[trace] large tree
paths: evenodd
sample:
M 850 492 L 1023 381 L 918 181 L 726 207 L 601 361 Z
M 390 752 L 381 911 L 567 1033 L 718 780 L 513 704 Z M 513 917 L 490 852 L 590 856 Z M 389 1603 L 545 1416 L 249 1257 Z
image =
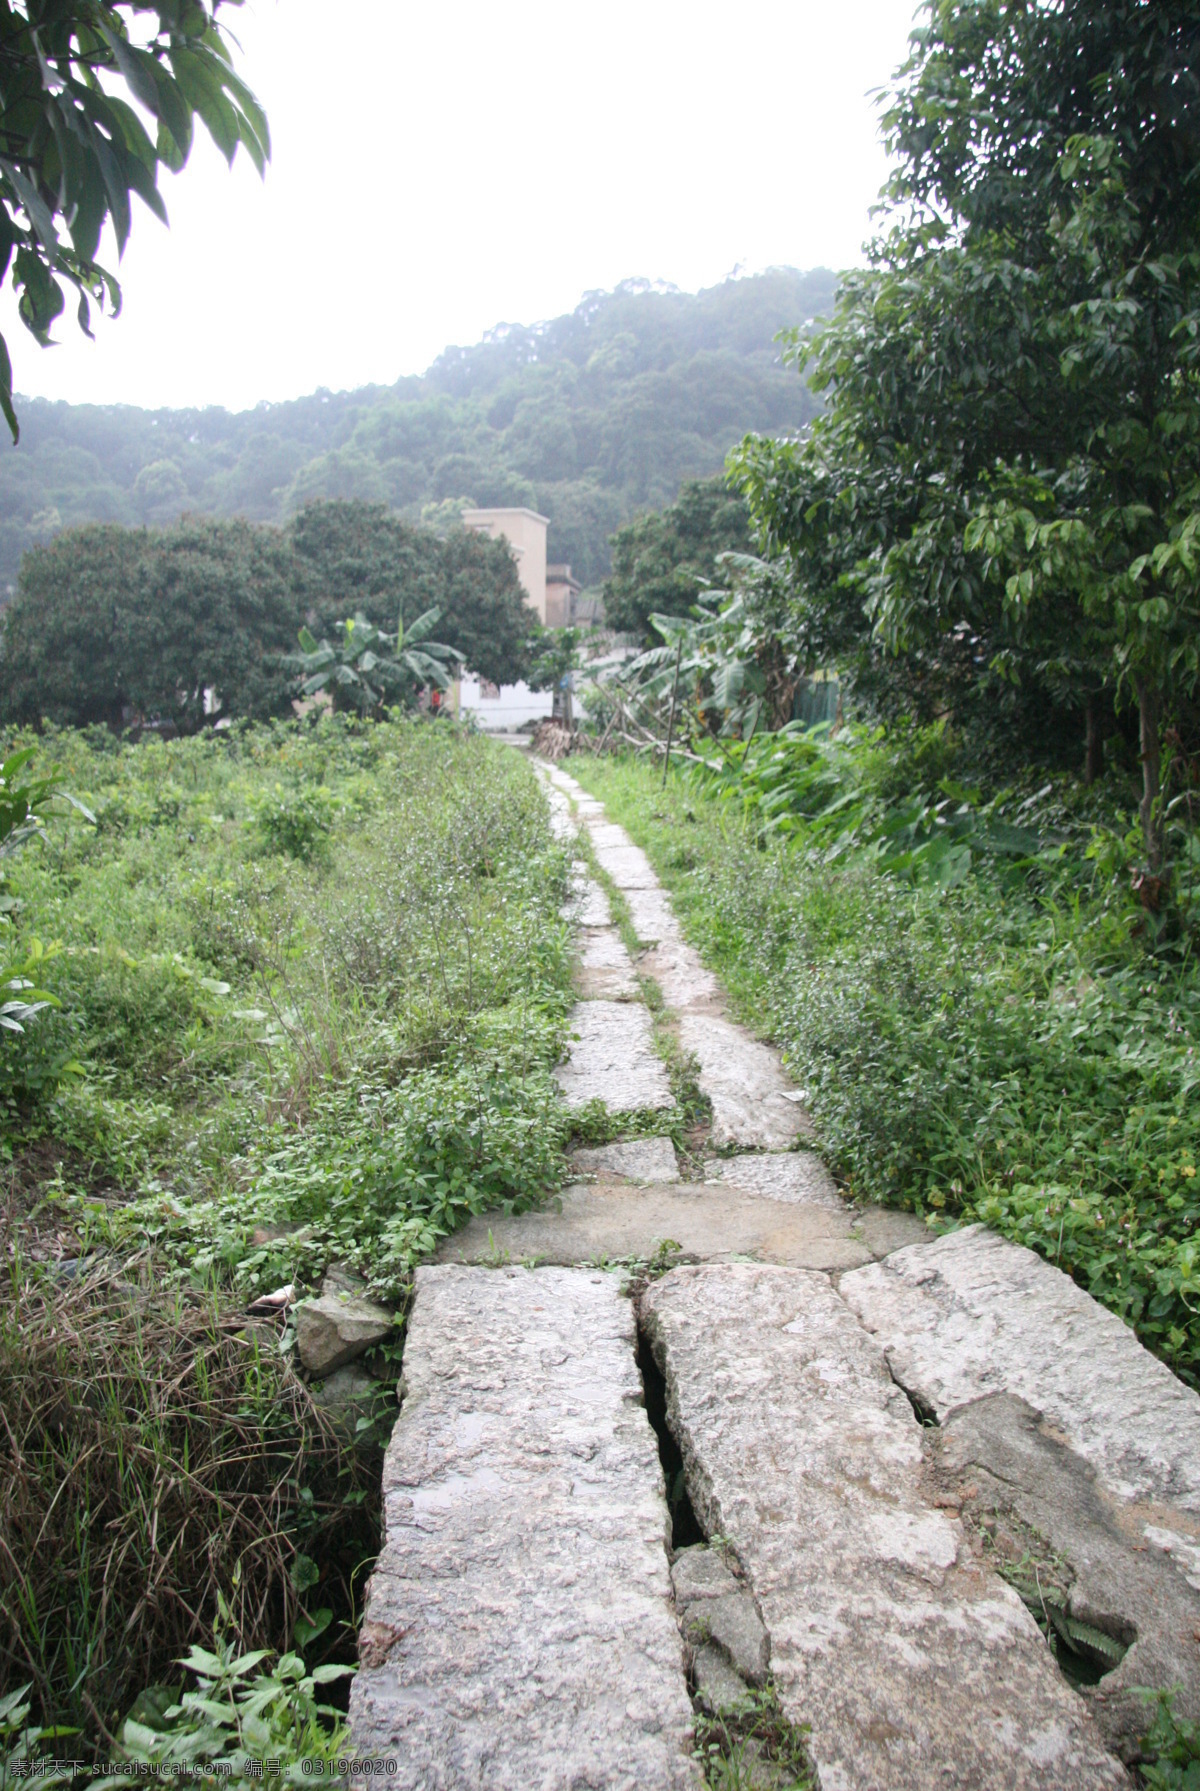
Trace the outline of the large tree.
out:
M 864 643 L 896 654 L 938 656 L 956 636 L 970 636 L 992 676 L 1074 692 L 1083 708 L 1100 692 L 1136 703 L 1140 719 L 1145 839 L 1150 861 L 1160 859 L 1159 756 L 1163 719 L 1190 699 L 1200 674 L 1197 535 L 1200 531 L 1200 187 L 1200 1 L 934 0 L 885 118 L 897 170 L 889 189 L 892 212 L 866 272 L 846 282 L 832 324 L 811 344 L 795 343 L 795 357 L 830 400 L 806 443 L 747 442 L 738 469 L 766 546 L 791 562 L 797 618 L 813 652 Z
M 0 717 L 7 721 L 122 725 L 134 718 L 165 720 L 188 732 L 224 716 L 260 716 L 288 712 L 291 681 L 281 659 L 294 646 L 302 622 L 293 555 L 281 532 L 237 521 L 185 518 L 171 530 L 149 531 L 97 525 L 65 531 L 50 545 L 32 550 L 23 560 L 17 594 L 4 613 L 0 676 Z
M 612 537 L 613 570 L 604 587 L 605 616 L 612 628 L 639 635 L 649 643 L 659 640 L 648 620 L 654 613 L 687 616 L 705 590 L 726 582 L 717 557 L 724 552 L 745 552 L 750 544 L 749 516 L 743 498 L 718 479 L 686 483 L 674 503 L 661 511 L 648 513 L 625 525 Z
M 331 634 L 340 623 L 360 613 L 377 626 L 393 630 L 401 617 L 406 623 L 434 607 L 440 612 L 437 636 L 461 654 L 470 671 L 498 683 L 512 683 L 524 676 L 530 664 L 528 642 L 538 623 L 526 603 L 508 544 L 456 527 L 443 535 L 406 523 L 385 505 L 355 500 L 324 500 L 307 504 L 288 528 L 303 574 L 303 596 L 316 636 Z
M 89 334 L 91 305 L 120 309 L 120 286 L 98 259 L 104 225 L 110 221 L 119 254 L 123 251 L 131 229 L 131 200 L 135 194 L 165 223 L 167 214 L 157 183 L 160 165 L 176 171 L 187 161 L 198 116 L 229 162 L 242 143 L 261 173 L 270 152 L 266 119 L 250 91 L 233 70 L 228 44 L 216 15 L 221 0 L 0 0 L 0 277 L 11 268 L 22 321 L 43 346 L 66 303 L 64 286 L 75 289 L 79 325 Z M 0 407 L 16 441 L 18 432 L 9 349 L 0 336 Z

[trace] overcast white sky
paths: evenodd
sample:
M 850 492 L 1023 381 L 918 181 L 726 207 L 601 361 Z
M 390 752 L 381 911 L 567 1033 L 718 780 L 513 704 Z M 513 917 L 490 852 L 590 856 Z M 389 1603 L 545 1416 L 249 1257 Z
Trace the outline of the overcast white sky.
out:
M 269 111 L 275 153 L 264 184 L 240 151 L 231 173 L 204 136 L 181 176 L 162 180 L 172 224 L 168 232 L 135 201 L 134 231 L 120 271 L 125 310 L 89 343 L 64 317 L 55 349 L 41 351 L 16 320 L 11 291 L 0 300 L 0 324 L 11 345 L 18 393 L 84 401 L 166 405 L 218 403 L 237 408 L 326 388 L 342 389 L 422 371 L 447 343 L 471 344 L 498 321 L 531 322 L 573 309 L 584 292 L 642 274 L 695 291 L 742 265 L 846 266 L 858 261 L 885 166 L 871 91 L 884 83 L 904 56 L 916 0 L 701 0 L 615 0 L 587 8 L 542 0 L 424 0 L 253 0 L 225 15 L 244 46 L 239 67 Z

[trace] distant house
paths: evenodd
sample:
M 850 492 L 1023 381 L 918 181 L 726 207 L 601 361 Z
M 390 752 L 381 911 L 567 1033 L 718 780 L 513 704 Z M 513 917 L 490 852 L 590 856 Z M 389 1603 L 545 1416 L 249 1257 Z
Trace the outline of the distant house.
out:
M 462 522 L 468 529 L 507 541 L 516 561 L 518 574 L 530 606 L 543 624 L 547 624 L 547 582 L 546 539 L 549 519 L 527 507 L 466 509 L 462 515 Z
M 546 569 L 546 599 L 545 620 L 548 627 L 567 627 L 575 618 L 575 599 L 582 590 L 581 584 L 572 576 L 570 564 L 549 564 Z
M 549 519 L 526 507 L 497 508 L 465 510 L 461 519 L 466 528 L 509 542 L 529 607 L 543 624 L 560 625 L 548 611 L 548 579 L 546 557 L 546 537 Z M 498 687 L 465 671 L 451 693 L 451 704 L 459 713 L 472 713 L 479 727 L 492 731 L 519 729 L 526 723 L 549 717 L 553 711 L 553 692 L 532 692 L 524 682 Z

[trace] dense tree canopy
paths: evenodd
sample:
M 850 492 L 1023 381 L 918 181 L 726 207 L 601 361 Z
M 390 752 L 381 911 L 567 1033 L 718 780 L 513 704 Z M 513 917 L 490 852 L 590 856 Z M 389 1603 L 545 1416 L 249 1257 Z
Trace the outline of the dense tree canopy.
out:
M 377 626 L 394 629 L 400 617 L 409 622 L 433 607 L 439 611 L 437 637 L 459 652 L 472 672 L 498 683 L 516 682 L 529 665 L 528 639 L 537 622 L 526 602 L 508 544 L 454 527 L 443 538 L 430 529 L 413 527 L 384 506 L 355 501 L 314 501 L 301 512 L 287 530 L 299 560 L 305 603 L 318 637 L 330 633 L 342 622 L 359 612 Z
M 810 660 L 901 654 L 911 679 L 944 680 L 952 668 L 1072 700 L 1084 711 L 1098 699 L 1136 702 L 1141 718 L 1147 849 L 1157 858 L 1159 740 L 1163 717 L 1191 699 L 1200 669 L 1196 571 L 1200 505 L 1200 190 L 1193 179 L 1200 139 L 1200 0 L 1036 3 L 1032 0 L 936 0 L 885 119 L 897 162 L 890 227 L 875 244 L 871 269 L 846 281 L 833 323 L 813 344 L 797 340 L 794 359 L 829 396 L 828 411 L 804 442 L 747 441 L 736 464 L 765 548 L 790 564 L 797 636 Z
M 187 517 L 169 528 L 128 530 L 111 524 L 70 529 L 23 558 L 17 595 L 4 612 L 0 666 L 0 719 L 80 725 L 103 722 L 118 727 L 133 717 L 167 719 L 185 731 L 224 716 L 263 716 L 287 711 L 297 679 L 280 658 L 294 652 L 303 624 L 320 637 L 338 638 L 339 625 L 357 616 L 392 635 L 431 611 L 438 619 L 434 635 L 478 673 L 499 682 L 514 681 L 527 671 L 536 618 L 526 604 L 508 544 L 455 528 L 445 536 L 403 523 L 384 506 L 323 501 L 308 506 L 286 530 L 229 519 Z M 216 707 L 205 706 L 205 690 L 215 693 Z
M 232 68 L 227 41 L 216 16 L 218 0 L 22 0 L 0 0 L 0 274 L 11 268 L 22 322 L 42 345 L 65 306 L 64 283 L 76 291 L 78 323 L 88 334 L 91 304 L 120 309 L 120 289 L 112 273 L 97 262 L 102 229 L 110 221 L 121 253 L 131 232 L 131 199 L 136 195 L 165 223 L 167 213 L 156 182 L 160 165 L 176 171 L 187 161 L 197 115 L 229 161 L 242 143 L 261 172 L 270 153 L 267 123 L 254 97 Z M 0 336 L 0 408 L 16 441 L 18 432 L 9 349 Z M 152 140 L 142 120 L 145 114 L 157 130 Z
M 649 643 L 657 644 L 659 638 L 649 624 L 651 614 L 687 615 L 704 590 L 724 583 L 716 556 L 726 552 L 745 552 L 750 540 L 748 511 L 742 498 L 719 480 L 685 484 L 674 504 L 661 511 L 643 515 L 619 530 L 612 542 L 613 571 L 604 588 L 605 616 L 612 628 L 642 636 Z
M 6 720 L 51 720 L 64 725 L 107 724 L 118 727 L 134 715 L 169 720 L 186 732 L 205 722 L 205 689 L 214 690 L 218 706 L 210 715 L 264 716 L 287 708 L 289 684 L 278 657 L 294 646 L 302 619 L 291 547 L 279 532 L 236 521 L 188 518 L 166 531 L 129 531 L 106 524 L 75 529 L 25 556 L 17 596 L 5 612 L 0 674 L 0 712 Z
M 479 504 L 528 504 L 550 517 L 549 558 L 570 563 L 584 585 L 598 584 L 609 571 L 608 536 L 638 511 L 672 502 L 684 481 L 718 474 L 728 450 L 748 429 L 777 433 L 800 428 L 817 410 L 812 395 L 783 368 L 774 338 L 785 327 L 832 306 L 834 277 L 778 270 L 690 295 L 633 282 L 611 294 L 591 294 L 574 313 L 533 328 L 501 328 L 473 348 L 449 350 L 421 377 L 349 393 L 325 393 L 233 414 L 216 409 L 146 411 L 25 401 L 21 445 L 0 458 L 0 602 L 16 579 L 21 553 L 66 526 L 92 521 L 163 525 L 185 511 L 232 515 L 282 525 L 314 498 L 386 502 L 411 524 L 421 523 L 426 507 L 464 498 Z

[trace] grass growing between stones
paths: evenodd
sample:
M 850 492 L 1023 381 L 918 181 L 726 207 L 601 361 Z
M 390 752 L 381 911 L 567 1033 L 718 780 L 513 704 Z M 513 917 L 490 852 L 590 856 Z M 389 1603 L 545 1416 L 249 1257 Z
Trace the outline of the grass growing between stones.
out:
M 813 1791 L 815 1784 L 805 1747 L 805 1731 L 796 1729 L 783 1715 L 773 1686 L 751 1692 L 739 1703 L 714 1715 L 696 1716 L 696 1750 L 710 1791 Z
M 979 855 L 956 885 L 906 880 L 840 836 L 834 852 L 816 822 L 788 811 L 788 832 L 767 824 L 758 802 L 683 768 L 667 778 L 636 760 L 594 760 L 578 754 L 570 769 L 648 853 L 690 940 L 723 981 L 739 1017 L 779 1044 L 813 1111 L 822 1148 L 848 1193 L 908 1208 L 936 1223 L 981 1220 L 1064 1267 L 1193 1385 L 1200 1379 L 1200 965 L 1188 927 L 1148 915 L 1130 892 L 1130 838 L 1101 814 L 1099 795 L 1084 796 L 1063 779 L 1022 816 L 1025 827 L 1041 826 L 1045 848 L 1019 871 Z M 892 790 L 908 773 L 873 746 L 851 762 L 864 790 Z
M 580 828 L 576 850 L 592 877 L 606 893 L 613 922 L 633 963 L 641 997 L 652 1017 L 654 1048 L 666 1065 L 676 1109 L 668 1114 L 656 1109 L 645 1114 L 613 1116 L 607 1135 L 598 1136 L 604 1125 L 593 1117 L 580 1132 L 580 1142 L 603 1143 L 626 1137 L 670 1135 L 684 1159 L 684 1170 L 700 1165 L 711 1117 L 711 1104 L 698 1085 L 698 1065 L 692 1055 L 683 1051 L 656 980 L 637 967 L 637 959 L 647 946 L 637 935 L 625 895 L 598 862 L 586 828 Z
M 125 745 L 100 730 L 50 735 L 37 750 L 97 818 L 60 817 L 4 866 L 10 953 L 49 944 L 39 980 L 59 1004 L 6 1038 L 0 1070 L 0 1154 L 7 1272 L 0 1286 L 0 1613 L 0 1678 L 6 1691 L 28 1684 L 26 1726 L 80 1728 L 53 1745 L 76 1758 L 105 1759 L 137 1689 L 181 1686 L 176 1660 L 190 1647 L 210 1648 L 221 1611 L 224 1647 L 350 1658 L 357 1601 L 378 1531 L 376 1428 L 368 1416 L 355 1449 L 316 1404 L 293 1367 L 291 1324 L 246 1312 L 253 1298 L 290 1283 L 301 1297 L 334 1260 L 361 1274 L 376 1295 L 402 1306 L 414 1263 L 475 1212 L 523 1210 L 563 1185 L 571 1123 L 553 1080 L 572 1000 L 569 932 L 560 915 L 570 870 L 529 767 L 517 755 L 441 723 L 328 721 Z

